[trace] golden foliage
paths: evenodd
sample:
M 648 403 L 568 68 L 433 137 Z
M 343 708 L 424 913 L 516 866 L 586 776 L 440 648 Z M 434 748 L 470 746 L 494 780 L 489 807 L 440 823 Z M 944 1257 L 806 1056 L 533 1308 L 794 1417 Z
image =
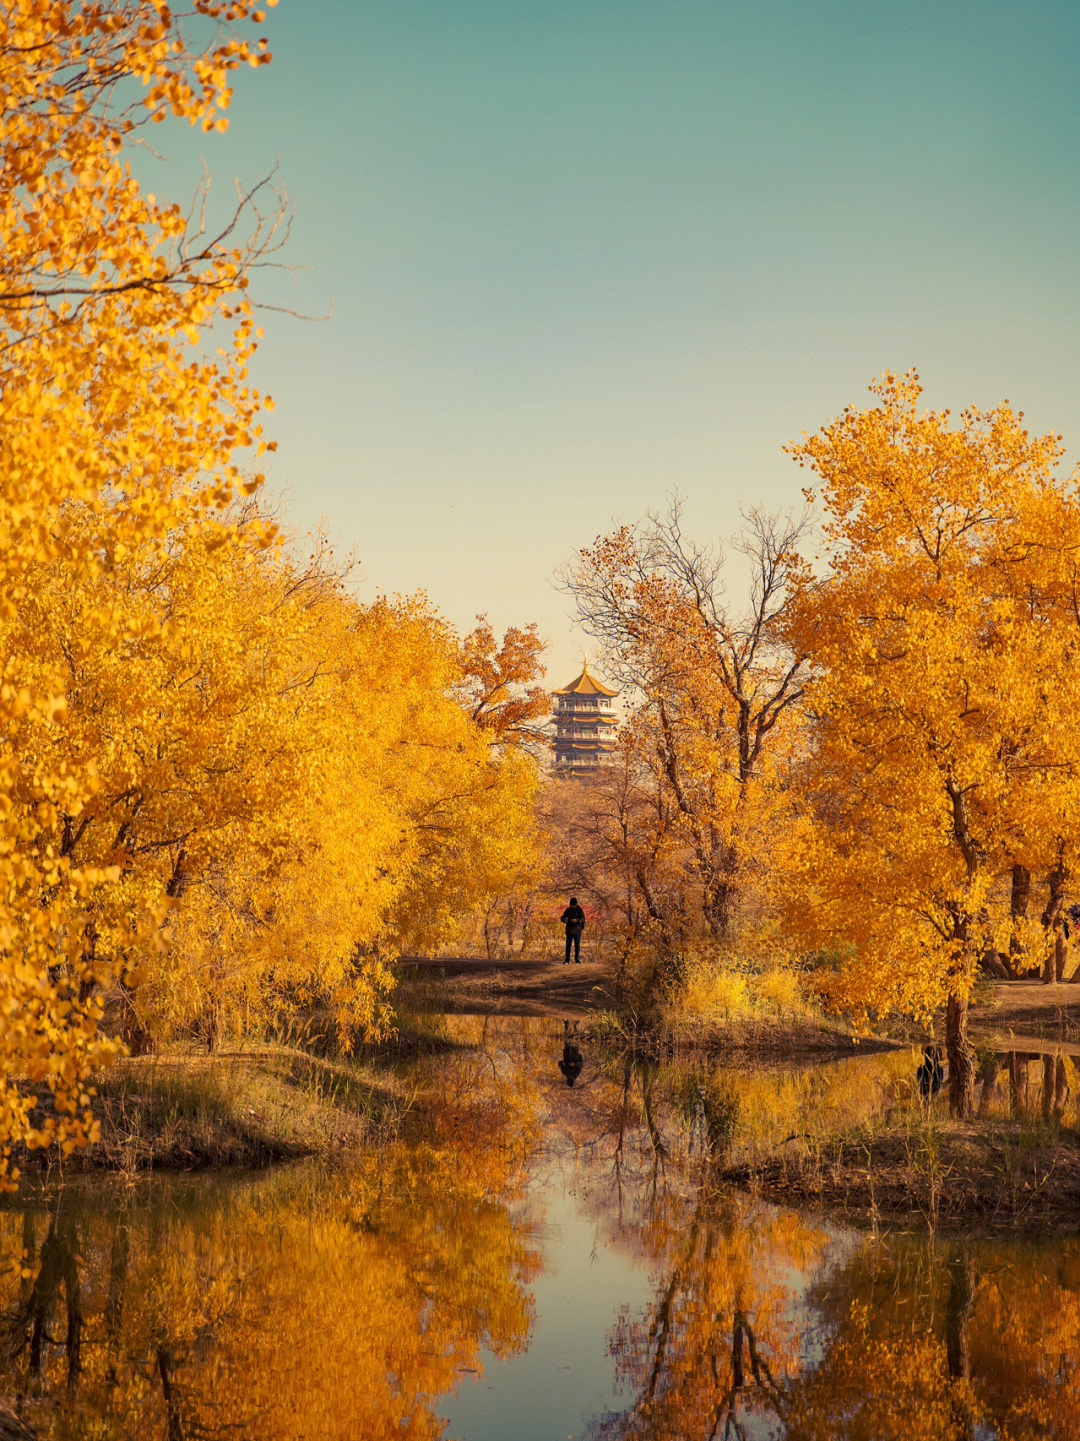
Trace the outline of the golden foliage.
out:
M 167 554 L 168 536 L 225 499 L 240 478 L 232 457 L 237 446 L 264 448 L 257 419 L 263 400 L 245 381 L 255 337 L 246 291 L 250 261 L 268 242 L 265 232 L 240 243 L 234 225 L 217 237 L 190 234 L 180 210 L 141 193 L 120 151 L 140 122 L 173 113 L 211 129 L 229 103 L 228 75 L 237 65 L 269 60 L 264 41 L 249 43 L 226 30 L 205 52 L 191 52 L 167 8 L 132 1 L 99 6 L 7 0 L 0 13 L 0 426 L 3 435 L 0 528 L 0 733 L 0 867 L 0 1046 L 0 1147 L 13 1135 L 40 1141 L 55 1134 L 65 1146 L 86 1136 L 90 1122 L 81 1078 L 111 1050 L 101 1033 L 93 898 L 122 875 L 114 857 L 78 864 L 71 847 L 110 758 L 83 747 L 69 720 L 69 674 L 86 650 L 123 659 L 154 647 L 155 635 L 110 592 L 110 578 L 138 552 L 151 568 Z M 50 1083 L 59 1117 L 38 1130 L 27 1125 L 28 1100 L 8 1083 L 20 1075 Z M 48 575 L 63 575 L 59 632 L 73 647 L 67 656 L 41 621 Z M 190 349 L 215 321 L 232 328 L 232 347 L 210 363 Z M 152 936 L 158 916 L 131 913 L 126 938 Z M 250 0 L 238 0 L 228 17 L 238 23 L 254 15 Z
M 819 580 L 806 573 L 788 627 L 793 644 L 809 656 L 816 672 L 806 700 L 817 720 L 813 761 L 804 781 L 816 821 L 803 853 L 803 884 L 791 918 L 814 944 L 853 943 L 859 956 L 829 986 L 834 1000 L 862 1016 L 895 1008 L 925 1016 L 947 1003 L 953 1104 L 960 1111 L 970 1110 L 972 1070 L 966 1040 L 966 1005 L 978 954 L 994 944 L 990 907 L 992 884 L 1018 861 L 1047 871 L 1070 865 L 1077 805 L 1074 705 L 1075 583 L 1080 517 L 1073 486 L 1053 473 L 1061 450 L 1058 436 L 1031 438 L 1007 403 L 990 412 L 965 411 L 954 430 L 947 411 L 918 413 L 919 380 L 912 374 L 873 385 L 880 406 L 844 415 L 790 451 L 819 475 L 831 569 Z
M 296 999 L 319 1000 L 350 1034 L 385 1028 L 389 961 L 400 946 L 432 946 L 529 851 L 535 762 L 514 740 L 542 704 L 533 690 L 540 646 L 533 629 L 509 632 L 500 649 L 484 626 L 463 644 L 421 599 L 359 606 L 321 548 L 305 563 L 284 547 L 271 518 L 238 497 L 259 487 L 235 466 L 237 448 L 265 449 L 257 417 L 265 400 L 245 382 L 256 335 L 246 294 L 250 262 L 274 242 L 257 213 L 251 240 L 236 236 L 251 196 L 217 238 L 189 231 L 179 210 L 140 192 L 122 152 L 140 122 L 170 113 L 219 129 L 232 68 L 269 59 L 265 45 L 236 38 L 236 26 L 263 17 L 248 4 L 197 4 L 199 15 L 227 22 L 207 51 L 189 50 L 176 16 L 154 4 L 115 0 L 100 7 L 6 3 L 0 12 L 0 168 L 0 466 L 0 731 L 0 1186 L 10 1166 L 10 1141 L 71 1146 L 93 1136 L 86 1077 L 117 1049 L 102 1027 L 107 1002 L 136 1050 L 195 1024 L 212 1047 L 225 1025 L 249 1023 Z M 207 361 L 196 345 L 231 324 L 233 345 Z M 34 1117 L 27 1082 L 46 1083 L 56 1104 Z

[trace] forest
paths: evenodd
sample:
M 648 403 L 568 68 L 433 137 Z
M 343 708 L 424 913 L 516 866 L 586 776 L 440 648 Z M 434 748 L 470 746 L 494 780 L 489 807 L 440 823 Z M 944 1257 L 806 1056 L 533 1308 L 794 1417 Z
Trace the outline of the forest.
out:
M 251 7 L 231 6 L 232 33 L 203 54 L 189 51 L 166 10 L 15 7 L 6 39 L 4 169 L 3 847 L 4 1143 L 78 1145 L 92 1133 L 85 1080 L 122 1046 L 137 1052 L 188 1030 L 259 1026 L 279 1007 L 318 1001 L 348 1035 L 375 1036 L 392 1024 L 392 958 L 447 946 L 479 910 L 575 882 L 595 885 L 614 949 L 663 971 L 738 954 L 833 958 L 819 975 L 822 998 L 863 1023 L 894 1010 L 925 1018 L 945 1008 L 953 1110 L 966 1116 L 974 1103 L 966 1004 L 978 967 L 1063 974 L 1079 774 L 1073 721 L 1080 508 L 1074 480 L 1059 474 L 1060 436 L 1030 436 L 1013 408 L 920 413 L 918 377 L 884 375 L 869 409 L 847 412 L 789 448 L 810 477 L 808 520 L 751 513 L 737 544 L 750 575 L 745 606 L 726 599 L 719 555 L 682 535 L 678 505 L 584 545 L 563 576 L 585 627 L 631 699 L 614 766 L 589 798 L 553 796 L 539 759 L 542 642 L 526 620 L 499 639 L 485 621 L 459 637 L 421 597 L 359 604 L 325 543 L 303 544 L 260 498 L 265 397 L 245 383 L 257 335 L 249 294 L 252 264 L 273 242 L 275 215 L 251 195 L 219 236 L 193 229 L 177 205 L 142 194 L 123 158 L 128 137 L 171 114 L 207 128 L 226 125 L 230 71 L 265 60 L 259 44 L 237 37 Z M 541 845 L 540 790 L 549 806 L 571 806 L 572 847 Z M 49 1083 L 56 1111 L 36 1126 L 22 1077 Z M 112 91 L 135 80 L 143 96 L 107 109 Z M 232 341 L 210 359 L 198 346 L 210 335 Z

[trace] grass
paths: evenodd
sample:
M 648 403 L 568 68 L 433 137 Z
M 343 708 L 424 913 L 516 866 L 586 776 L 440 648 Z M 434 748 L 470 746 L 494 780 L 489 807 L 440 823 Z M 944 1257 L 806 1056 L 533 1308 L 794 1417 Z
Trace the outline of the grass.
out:
M 950 1120 L 942 1097 L 929 1106 L 916 1096 L 907 1105 L 865 1118 L 860 1124 L 834 1134 L 823 1130 L 798 1137 L 799 1143 L 726 1169 L 723 1177 L 772 1200 L 789 1204 L 811 1202 L 877 1223 L 883 1218 L 921 1219 L 929 1228 L 972 1220 L 1014 1228 L 1054 1219 L 1073 1222 L 1080 1204 L 1080 1132 L 1052 1119 L 994 1116 L 966 1123 Z
M 624 1041 L 645 1050 L 662 1051 L 692 1047 L 712 1052 L 815 1057 L 849 1054 L 859 1045 L 865 1050 L 890 1047 L 894 1042 L 858 1037 L 845 1023 L 826 1017 L 806 983 L 806 973 L 781 954 L 747 958 L 726 950 L 706 950 L 646 959 L 631 976 L 613 1020 L 610 1012 L 596 1017 L 594 1024 L 612 1040 L 619 1031 Z
M 317 1056 L 295 1045 L 266 1045 L 243 1052 L 209 1056 L 177 1054 L 123 1060 L 96 1079 L 95 1114 L 100 1123 L 101 1139 L 96 1145 L 75 1152 L 62 1163 L 64 1169 L 102 1168 L 121 1171 L 263 1165 L 273 1161 L 310 1155 L 331 1156 L 394 1131 L 409 1100 L 395 1090 L 393 1080 L 348 1061 Z M 20 1156 L 22 1169 L 41 1169 L 60 1165 L 52 1149 Z

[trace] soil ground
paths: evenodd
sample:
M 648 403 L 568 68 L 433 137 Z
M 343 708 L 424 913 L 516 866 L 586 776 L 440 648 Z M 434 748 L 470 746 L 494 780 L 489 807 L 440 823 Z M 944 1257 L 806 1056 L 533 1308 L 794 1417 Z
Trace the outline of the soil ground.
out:
M 988 999 L 970 1007 L 969 1022 L 973 1035 L 1007 1041 L 1011 1034 L 1067 1044 L 1067 1049 L 1080 1048 L 1080 985 L 1064 982 L 1046 985 L 1039 981 L 1022 980 L 996 982 Z
M 399 968 L 408 1001 L 435 1003 L 442 1009 L 461 1014 L 487 1014 L 493 1011 L 513 1015 L 573 1018 L 614 1004 L 614 987 L 610 964 L 583 957 L 581 963 L 566 963 L 544 957 L 495 960 L 468 958 L 405 958 Z
M 585 956 L 580 964 L 565 965 L 562 960 L 545 957 L 493 960 L 457 957 L 405 958 L 399 968 L 408 999 L 459 1014 L 502 1014 L 572 1018 L 614 1005 L 614 985 L 610 964 Z M 970 1026 L 974 1037 L 998 1040 L 1005 1044 L 1016 1037 L 1037 1040 L 1080 1052 L 1080 984 L 1065 982 L 1047 985 L 1037 980 L 999 981 L 970 1008 Z

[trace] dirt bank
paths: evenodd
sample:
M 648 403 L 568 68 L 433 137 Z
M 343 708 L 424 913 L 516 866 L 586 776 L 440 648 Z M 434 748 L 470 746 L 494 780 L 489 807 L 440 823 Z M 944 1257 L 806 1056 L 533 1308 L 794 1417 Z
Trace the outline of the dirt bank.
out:
M 818 1204 L 824 1209 L 871 1221 L 905 1218 L 931 1224 L 978 1222 L 1015 1230 L 1050 1221 L 1075 1227 L 1080 1213 L 1080 1137 L 1071 1129 L 995 1123 L 969 1125 L 945 1122 L 895 1128 L 881 1134 L 837 1139 L 799 1153 L 775 1155 L 754 1166 L 731 1167 L 722 1172 L 722 1178 L 778 1204 Z
M 464 957 L 404 958 L 400 963 L 400 1002 L 405 1009 L 476 1015 L 497 1014 L 575 1019 L 617 1008 L 612 964 L 590 958 L 568 966 L 560 960 L 546 957 L 490 960 Z M 1015 1049 L 1017 1041 L 1030 1040 L 1033 1052 L 1049 1045 L 1080 1055 L 1080 985 L 1025 980 L 996 983 L 971 1006 L 970 1023 L 973 1039 L 995 1042 L 1004 1049 Z M 902 1040 L 875 1038 L 854 1039 L 839 1023 L 804 1018 L 797 1023 L 753 1023 L 703 1027 L 694 1043 L 715 1051 L 775 1052 L 796 1049 L 801 1054 L 841 1054 L 918 1042 L 920 1033 Z
M 401 1101 L 383 1078 L 360 1074 L 352 1067 L 282 1046 L 261 1046 L 238 1052 L 122 1059 L 97 1079 L 93 1108 L 100 1132 L 99 1142 L 63 1157 L 55 1145 L 41 1151 L 17 1147 L 13 1157 L 20 1171 L 65 1173 L 94 1168 L 125 1172 L 259 1166 L 311 1155 L 332 1156 L 359 1145 L 392 1121 Z M 32 1117 L 39 1125 L 52 1110 L 52 1097 L 39 1086 L 37 1111 Z
M 998 981 L 987 998 L 972 1004 L 969 1015 L 970 1030 L 977 1036 L 1007 1041 L 1013 1032 L 1017 1037 L 1028 1036 L 1080 1045 L 1080 986 L 1068 982 L 1046 985 L 1037 980 Z
M 541 958 L 498 960 L 441 957 L 437 958 L 405 958 L 400 962 L 401 1000 L 407 1007 L 428 1008 L 458 1014 L 498 1014 L 579 1019 L 591 1011 L 614 1006 L 615 990 L 610 964 L 585 959 L 579 964 Z

